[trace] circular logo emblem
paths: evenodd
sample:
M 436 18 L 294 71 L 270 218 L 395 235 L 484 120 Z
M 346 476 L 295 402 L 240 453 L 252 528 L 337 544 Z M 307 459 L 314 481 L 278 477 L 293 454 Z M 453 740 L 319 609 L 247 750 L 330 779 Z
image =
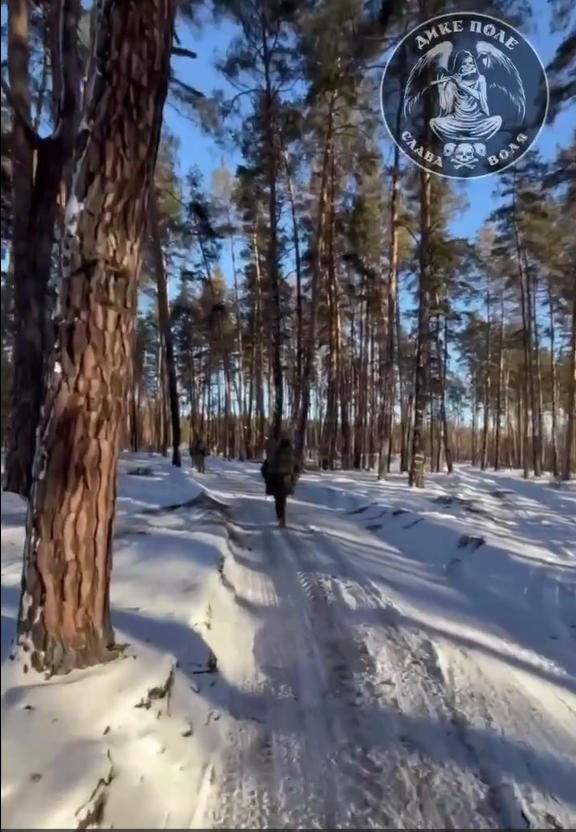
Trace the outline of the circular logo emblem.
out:
M 456 179 L 474 179 L 501 172 L 519 160 L 535 142 L 546 119 L 549 97 L 547 78 L 541 60 L 528 41 L 516 30 L 504 22 L 486 15 L 470 13 L 452 13 L 430 19 L 413 30 L 398 44 L 384 71 L 381 84 L 381 103 L 384 120 L 392 138 L 405 155 L 419 166 L 435 174 Z

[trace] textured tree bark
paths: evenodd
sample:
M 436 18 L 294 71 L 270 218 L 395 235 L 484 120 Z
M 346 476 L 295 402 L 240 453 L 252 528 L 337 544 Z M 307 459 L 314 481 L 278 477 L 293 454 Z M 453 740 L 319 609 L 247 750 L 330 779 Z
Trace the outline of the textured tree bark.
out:
M 25 497 L 29 497 L 37 432 L 45 390 L 48 357 L 53 346 L 53 332 L 49 317 L 49 290 L 58 195 L 63 167 L 63 145 L 43 139 L 36 152 L 36 169 L 29 212 L 23 219 L 22 228 L 15 225 L 14 244 L 14 262 L 16 325 L 14 345 L 14 375 L 12 393 L 12 411 L 7 441 L 5 490 Z
M 79 77 L 76 53 L 78 0 L 53 0 L 52 25 L 58 32 L 52 52 L 58 91 L 53 94 L 56 129 L 50 137 L 41 140 L 30 124 L 28 57 L 28 6 L 26 0 L 11 0 L 9 8 L 9 70 L 11 95 L 15 106 L 13 151 L 14 177 L 14 215 L 13 236 L 16 328 L 14 342 L 14 375 L 12 393 L 12 412 L 7 439 L 5 490 L 27 497 L 30 490 L 37 431 L 45 392 L 47 361 L 53 346 L 53 332 L 49 319 L 49 288 L 57 207 L 65 164 L 72 158 L 74 128 L 79 92 Z
M 52 377 L 35 465 L 24 559 L 18 634 L 19 644 L 35 669 L 53 674 L 100 663 L 117 655 L 110 619 L 109 594 L 113 524 L 116 501 L 116 470 L 130 382 L 138 278 L 141 264 L 141 237 L 147 221 L 148 196 L 154 170 L 167 87 L 175 5 L 174 0 L 141 0 L 136 5 L 117 0 L 103 0 L 100 9 L 92 74 L 85 116 L 86 129 L 68 204 L 63 247 L 57 356 L 61 371 Z

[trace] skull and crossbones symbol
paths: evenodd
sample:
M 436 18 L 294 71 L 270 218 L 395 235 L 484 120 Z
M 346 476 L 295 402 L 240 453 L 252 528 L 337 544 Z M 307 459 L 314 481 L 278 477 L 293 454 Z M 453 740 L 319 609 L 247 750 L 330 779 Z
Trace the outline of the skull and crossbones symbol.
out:
M 444 147 L 444 156 L 450 158 L 455 169 L 467 168 L 473 170 L 478 161 L 477 156 L 485 156 L 485 146 L 480 143 L 474 144 L 467 142 L 457 144 L 453 143 L 447 143 Z

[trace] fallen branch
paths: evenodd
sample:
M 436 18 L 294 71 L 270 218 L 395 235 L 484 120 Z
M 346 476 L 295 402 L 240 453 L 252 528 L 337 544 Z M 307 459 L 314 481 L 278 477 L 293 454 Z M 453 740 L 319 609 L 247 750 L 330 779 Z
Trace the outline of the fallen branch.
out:
M 135 707 L 149 710 L 152 706 L 154 702 L 166 700 L 166 712 L 169 713 L 170 699 L 175 682 L 176 664 L 173 664 L 164 683 L 156 686 L 149 689 L 145 698 L 140 701 Z
M 116 775 L 109 750 L 107 754 L 110 765 L 108 772 L 105 776 L 100 778 L 93 791 L 86 803 L 76 811 L 76 816 L 79 817 L 77 829 L 82 830 L 101 827 L 104 819 L 104 813 L 108 796 L 107 790 Z

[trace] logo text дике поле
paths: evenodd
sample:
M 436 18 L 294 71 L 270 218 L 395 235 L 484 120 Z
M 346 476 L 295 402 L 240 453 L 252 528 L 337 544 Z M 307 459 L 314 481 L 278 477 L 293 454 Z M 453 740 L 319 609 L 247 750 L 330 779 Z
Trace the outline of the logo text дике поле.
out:
M 381 86 L 381 101 L 383 117 L 391 137 L 407 157 L 420 166 L 441 176 L 462 179 L 478 178 L 500 172 L 519 160 L 535 142 L 546 119 L 549 93 L 544 67 L 533 47 L 517 30 L 502 21 L 483 14 L 467 13 L 452 13 L 430 19 L 413 30 L 397 45 L 384 71 Z

